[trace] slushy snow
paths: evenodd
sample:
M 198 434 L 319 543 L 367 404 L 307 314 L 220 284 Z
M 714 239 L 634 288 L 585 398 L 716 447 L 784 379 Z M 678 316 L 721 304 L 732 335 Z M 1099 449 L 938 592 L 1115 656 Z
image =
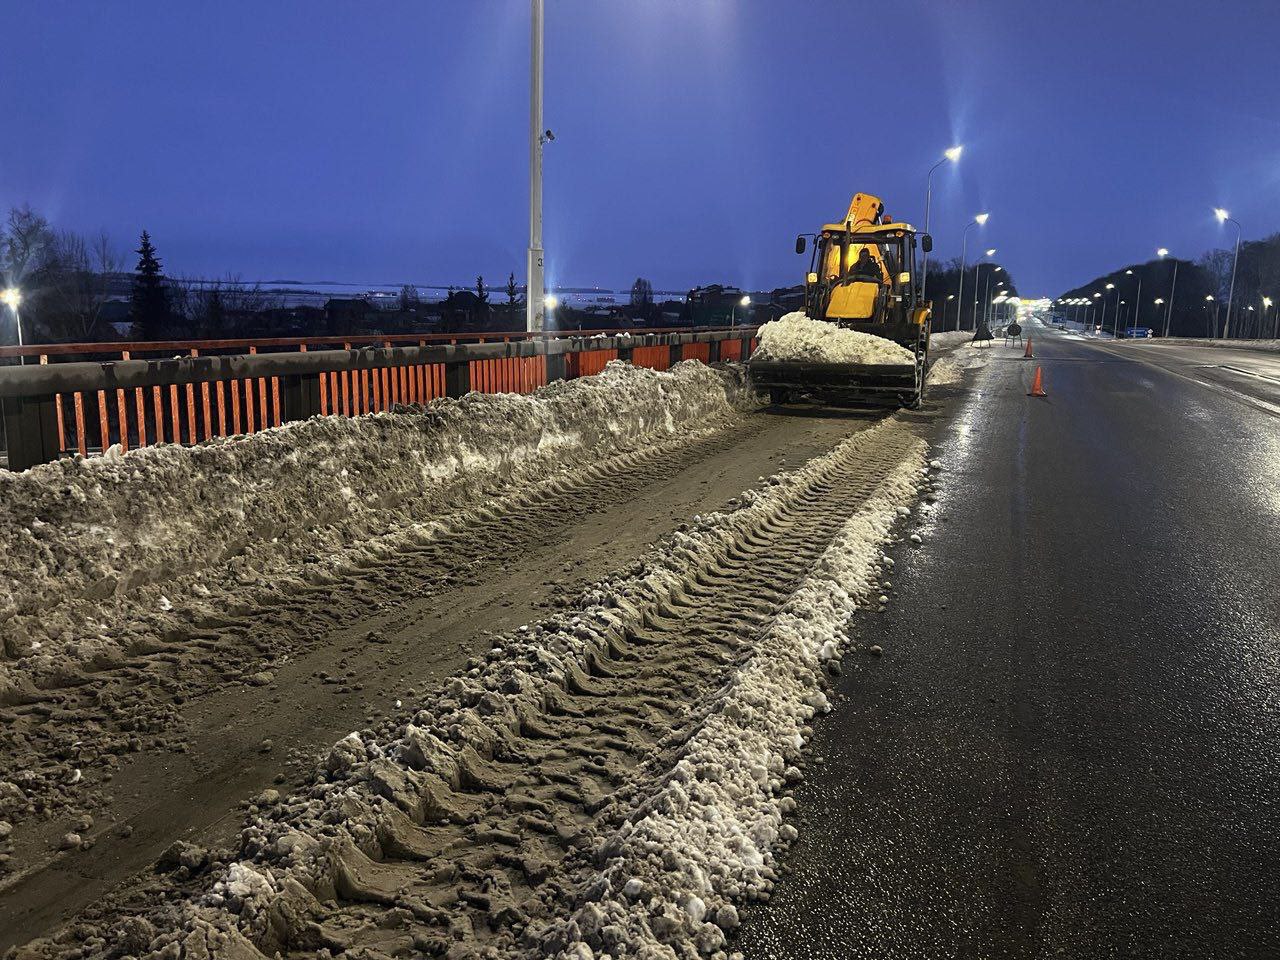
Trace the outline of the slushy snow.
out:
M 915 364 L 915 354 L 898 344 L 878 336 L 839 327 L 834 324 L 809 318 L 801 310 L 784 315 L 778 320 L 765 323 L 758 330 L 759 345 L 753 357 L 764 360 L 800 360 L 818 362 L 885 365 Z

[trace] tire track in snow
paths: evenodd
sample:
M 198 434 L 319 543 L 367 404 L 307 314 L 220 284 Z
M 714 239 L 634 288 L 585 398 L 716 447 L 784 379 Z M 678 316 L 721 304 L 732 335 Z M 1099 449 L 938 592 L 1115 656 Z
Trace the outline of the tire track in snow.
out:
M 310 789 L 257 817 L 243 832 L 236 862 L 223 862 L 136 928 L 139 957 L 181 943 L 181 953 L 238 956 L 348 951 L 370 958 L 405 954 L 591 956 L 588 946 L 663 944 L 683 957 L 721 949 L 715 937 L 735 920 L 729 900 L 766 882 L 769 848 L 787 837 L 774 826 L 750 838 L 750 872 L 723 889 L 699 889 L 720 899 L 713 919 L 702 896 L 666 904 L 653 876 L 613 883 L 644 865 L 626 852 L 631 828 L 660 814 L 671 817 L 670 788 L 692 774 L 683 768 L 725 713 L 746 720 L 752 709 L 731 698 L 761 672 L 799 676 L 778 708 L 787 763 L 798 760 L 806 719 L 823 706 L 815 665 L 838 652 L 838 631 L 853 602 L 845 590 L 865 592 L 878 545 L 887 535 L 892 509 L 913 491 L 922 445 L 901 422 L 891 421 L 850 439 L 728 514 L 696 520 L 692 531 L 670 537 L 645 559 L 637 576 L 590 590 L 577 610 L 509 636 L 414 715 L 336 743 Z M 782 755 L 762 759 L 758 797 L 741 798 L 774 810 L 784 776 Z M 782 635 L 797 663 L 761 664 Z M 639 903 L 652 892 L 647 919 L 629 920 L 623 898 Z M 36 945 L 32 956 L 68 956 L 69 943 Z M 672 851 L 671 871 L 688 873 L 688 863 Z M 125 933 L 108 919 L 95 932 L 117 936 Z
M 635 487 L 646 485 L 720 453 L 763 429 L 760 422 L 732 417 L 678 439 L 659 442 L 558 474 L 514 494 L 496 490 L 488 503 L 429 523 L 414 524 L 333 553 L 321 568 L 308 561 L 266 583 L 240 583 L 232 576 L 173 608 L 167 626 L 116 624 L 113 628 L 127 638 L 120 656 L 66 662 L 51 672 L 25 672 L 22 663 L 8 665 L 8 703 L 0 712 L 0 781 L 16 782 L 23 790 L 26 803 L 0 813 L 18 823 L 39 810 L 73 808 L 91 782 L 73 783 L 73 769 L 96 767 L 99 758 L 183 745 L 185 724 L 181 703 L 251 678 L 281 660 L 322 643 L 325 633 L 351 620 L 461 582 L 474 582 L 489 568 L 510 561 L 583 513 L 606 510 Z M 102 624 L 89 624 L 86 633 L 102 630 Z

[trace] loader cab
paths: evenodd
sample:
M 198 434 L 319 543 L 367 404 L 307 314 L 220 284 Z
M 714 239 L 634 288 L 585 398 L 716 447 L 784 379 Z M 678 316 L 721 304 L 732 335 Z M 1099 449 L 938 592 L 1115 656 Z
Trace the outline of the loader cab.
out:
M 916 263 L 917 236 L 907 224 L 866 225 L 854 228 L 852 224 L 827 224 L 815 238 L 806 286 L 806 310 L 811 317 L 829 320 L 843 326 L 861 328 L 870 325 L 909 323 L 922 323 L 927 316 L 918 301 Z M 798 239 L 797 252 L 803 252 L 803 245 Z

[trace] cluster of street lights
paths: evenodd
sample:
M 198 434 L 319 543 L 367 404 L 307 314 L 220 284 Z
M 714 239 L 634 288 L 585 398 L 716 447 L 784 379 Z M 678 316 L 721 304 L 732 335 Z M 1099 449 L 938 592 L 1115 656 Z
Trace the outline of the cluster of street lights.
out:
M 1237 271 L 1242 232 L 1241 224 L 1222 208 L 1215 208 L 1213 212 L 1220 224 L 1232 223 L 1237 231 L 1223 337 L 1228 339 L 1234 302 L 1234 285 Z M 1102 315 L 1097 329 L 1104 332 L 1107 304 L 1105 292 L 1095 292 L 1088 296 L 1058 300 L 1059 305 L 1076 308 L 1076 323 L 1082 307 L 1085 315 L 1085 325 L 1089 326 L 1090 312 L 1094 306 L 1093 300 L 1102 299 Z M 1164 306 L 1165 321 L 1163 335 L 1169 336 L 1178 272 L 1179 261 L 1175 258 L 1168 300 L 1156 298 L 1151 302 L 1158 308 Z M 1137 325 L 1140 317 L 1142 276 L 1137 274 L 1137 294 L 1135 301 L 1133 325 Z M 1263 295 L 1261 299 L 1262 313 L 1259 324 L 1259 332 L 1264 327 L 1267 312 L 1274 304 L 1272 297 Z M 1205 296 L 1206 305 L 1214 303 L 1213 327 L 1216 334 L 1218 319 L 1216 298 L 1211 294 Z M 1118 331 L 1119 308 L 1127 302 L 1120 299 L 1117 291 L 1116 311 L 1113 320 L 1113 335 Z M 1170 254 L 1169 248 L 1162 247 L 1156 251 L 1161 261 Z M 1106 283 L 1105 291 L 1116 289 L 1116 284 Z M 1134 271 L 1130 269 L 1124 273 L 1129 276 L 1135 276 Z M 1251 304 L 1246 310 L 1256 312 Z M 1276 324 L 1280 328 L 1280 316 Z
M 990 215 L 987 211 L 976 215 L 966 226 L 962 234 L 962 250 L 960 274 L 960 284 L 958 295 L 948 295 L 946 302 L 957 300 L 957 329 L 960 325 L 964 290 L 964 277 L 967 255 L 967 234 L 972 227 L 985 225 Z M 960 144 L 946 149 L 942 157 L 930 167 L 927 176 L 924 230 L 925 234 L 930 234 L 932 183 L 933 173 L 946 162 L 957 163 L 964 149 Z M 978 283 L 979 260 L 975 265 L 974 294 L 973 307 L 976 327 L 979 306 Z M 923 257 L 921 288 L 921 298 L 924 299 L 927 292 L 927 278 L 928 256 L 926 252 Z M 986 257 L 994 256 L 995 249 L 987 250 Z M 945 328 L 945 315 L 946 303 L 944 305 L 943 328 Z M 989 288 L 990 271 L 986 280 Z M 982 302 L 986 302 L 986 294 L 983 294 Z M 997 287 L 1004 286 L 1002 281 Z M 1002 268 L 996 267 L 997 272 Z

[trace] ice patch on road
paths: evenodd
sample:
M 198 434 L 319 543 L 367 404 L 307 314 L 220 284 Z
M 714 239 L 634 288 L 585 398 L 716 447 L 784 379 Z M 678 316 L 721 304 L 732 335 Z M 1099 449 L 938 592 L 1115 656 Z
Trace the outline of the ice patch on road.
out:
M 784 315 L 778 320 L 765 323 L 758 329 L 759 345 L 753 356 L 762 360 L 799 360 L 819 362 L 886 365 L 915 364 L 914 354 L 893 341 L 858 331 L 841 328 L 832 323 L 811 319 L 802 310 Z

